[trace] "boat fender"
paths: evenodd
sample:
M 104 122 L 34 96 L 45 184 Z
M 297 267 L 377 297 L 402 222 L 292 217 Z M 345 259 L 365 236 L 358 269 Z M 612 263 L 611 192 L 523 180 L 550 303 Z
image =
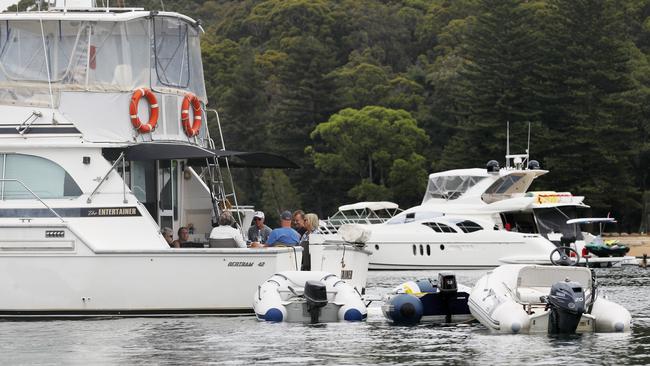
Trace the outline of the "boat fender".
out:
M 148 133 L 153 131 L 156 126 L 159 114 L 159 108 L 155 94 L 149 88 L 139 88 L 134 91 L 132 95 L 129 107 L 129 113 L 131 122 L 134 128 L 140 133 Z M 144 96 L 149 104 L 150 114 L 148 122 L 144 124 L 141 121 L 138 116 L 138 106 L 140 99 Z
M 200 130 L 202 119 L 202 107 L 199 98 L 195 95 L 191 93 L 187 93 L 184 98 L 182 102 L 181 109 L 181 119 L 182 125 L 186 135 L 189 137 L 197 136 Z M 190 107 L 192 108 L 193 116 L 193 122 L 194 123 L 190 124 Z
M 390 306 L 387 316 L 396 324 L 410 325 L 419 323 L 423 314 L 423 306 L 421 301 L 417 296 L 409 294 L 399 294 L 390 299 Z
M 282 322 L 283 320 L 283 314 L 281 310 L 276 308 L 269 308 L 264 315 L 264 320 L 272 322 Z

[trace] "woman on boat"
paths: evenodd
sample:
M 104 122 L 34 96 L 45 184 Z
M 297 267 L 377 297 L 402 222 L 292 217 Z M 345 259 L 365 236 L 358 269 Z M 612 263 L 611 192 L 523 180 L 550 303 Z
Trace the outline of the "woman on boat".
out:
M 302 236 L 300 242 L 301 247 L 303 247 L 303 253 L 301 266 L 301 270 L 306 271 L 310 270 L 311 264 L 309 249 L 309 237 L 311 233 L 319 233 L 319 220 L 317 215 L 313 213 L 309 213 L 305 215 L 304 224 L 305 232 Z

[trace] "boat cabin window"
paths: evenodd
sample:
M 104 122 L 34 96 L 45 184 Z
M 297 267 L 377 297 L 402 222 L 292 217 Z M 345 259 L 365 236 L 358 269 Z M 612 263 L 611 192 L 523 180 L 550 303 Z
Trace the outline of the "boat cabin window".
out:
M 526 233 L 538 233 L 537 227 L 534 215 L 530 212 L 525 212 L 518 211 L 514 212 L 508 212 L 500 214 L 504 230 Z
M 423 202 L 431 198 L 451 200 L 456 199 L 459 197 L 473 186 L 485 178 L 481 176 L 436 176 L 429 179 L 427 190 Z
M 74 198 L 80 196 L 83 192 L 72 178 L 62 167 L 55 163 L 42 157 L 20 154 L 0 154 L 0 167 L 1 175 L 3 179 L 0 183 L 0 194 L 3 200 L 12 199 L 36 199 L 30 190 L 41 199 L 64 198 Z
M 437 232 L 444 233 L 455 233 L 456 231 L 451 227 L 447 225 L 441 223 L 431 222 L 427 222 L 422 224 L 429 227 L 432 229 Z
M 456 224 L 464 233 L 468 233 L 478 231 L 484 229 L 477 223 L 469 220 L 465 220 L 460 222 Z
M 419 220 L 430 219 L 444 215 L 440 212 L 426 211 L 420 211 L 418 212 L 409 212 L 407 213 L 403 212 L 395 216 L 386 222 L 388 224 L 402 224 L 411 222 Z

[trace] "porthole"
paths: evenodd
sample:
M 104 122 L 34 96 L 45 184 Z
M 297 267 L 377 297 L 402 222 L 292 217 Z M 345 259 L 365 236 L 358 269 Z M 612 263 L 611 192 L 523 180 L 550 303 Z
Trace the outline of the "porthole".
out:
M 424 249 L 422 244 L 420 244 L 419 247 L 420 255 L 424 255 Z
M 430 256 L 431 254 L 431 249 L 429 244 L 427 244 L 426 247 L 427 256 Z
M 441 244 L 440 247 L 441 250 L 444 250 L 445 248 L 444 244 Z
M 379 245 L 377 244 L 375 244 L 375 250 L 379 250 Z
M 415 244 L 412 245 L 413 255 L 415 256 L 417 253 L 417 249 Z

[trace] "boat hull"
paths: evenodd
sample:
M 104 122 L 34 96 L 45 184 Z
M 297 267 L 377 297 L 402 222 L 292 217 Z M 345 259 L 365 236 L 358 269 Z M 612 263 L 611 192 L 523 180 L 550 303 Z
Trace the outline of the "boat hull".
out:
M 212 249 L 181 249 L 172 251 L 122 252 L 105 253 L 89 255 L 43 254 L 0 254 L 0 316 L 28 318 L 39 317 L 149 316 L 173 316 L 227 314 L 253 314 L 250 295 L 260 283 L 277 271 L 295 268 L 300 261 L 300 249 L 257 250 L 243 249 L 224 250 Z

